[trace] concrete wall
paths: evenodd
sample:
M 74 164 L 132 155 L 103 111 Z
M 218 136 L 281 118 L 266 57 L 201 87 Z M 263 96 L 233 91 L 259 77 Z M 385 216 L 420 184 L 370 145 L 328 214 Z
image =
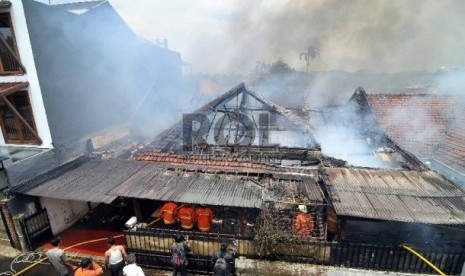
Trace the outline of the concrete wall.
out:
M 58 234 L 69 227 L 85 215 L 88 211 L 88 207 L 86 202 L 80 201 L 76 201 L 64 200 L 48 198 L 40 198 L 41 206 L 46 209 L 50 220 L 50 224 L 54 235 Z

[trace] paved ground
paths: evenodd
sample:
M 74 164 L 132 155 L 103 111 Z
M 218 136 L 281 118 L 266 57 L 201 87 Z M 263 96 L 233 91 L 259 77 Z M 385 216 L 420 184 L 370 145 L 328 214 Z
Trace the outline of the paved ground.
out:
M 319 266 L 300 264 L 292 264 L 280 262 L 256 262 L 251 260 L 243 259 L 238 261 L 238 276 L 261 276 L 265 275 L 276 276 L 282 275 L 317 276 L 351 276 L 390 275 L 397 276 L 414 275 L 412 274 L 364 270 L 330 267 Z M 40 264 L 21 274 L 23 276 L 52 276 L 56 275 L 50 264 Z M 5 257 L 0 257 L 0 276 L 7 276 L 14 275 L 11 273 L 8 274 L 13 258 Z M 22 263 L 13 263 L 13 269 L 17 272 L 19 272 L 40 258 L 39 256 L 31 256 L 27 259 L 24 259 Z M 152 270 L 144 269 L 146 275 L 159 276 L 171 276 L 171 272 L 167 270 Z M 110 276 L 109 272 L 106 270 L 104 276 Z
M 242 258 L 236 260 L 237 276 L 260 276 L 264 275 L 275 276 L 285 275 L 314 276 L 359 276 L 382 275 L 400 275 L 404 276 L 413 274 L 400 273 L 380 271 L 375 271 L 354 269 L 303 264 L 296 264 L 281 262 L 276 262 L 258 261 Z M 21 252 L 10 247 L 0 247 L 0 276 L 8 276 L 12 275 L 10 265 L 15 272 L 19 272 L 44 257 L 44 255 L 32 254 L 20 255 L 14 263 L 13 261 Z M 50 264 L 39 264 L 19 275 L 22 276 L 52 276 L 56 275 Z M 146 275 L 159 276 L 171 276 L 170 270 L 152 270 L 144 269 Z M 68 257 L 77 265 L 82 256 L 68 253 Z M 100 262 L 102 261 L 101 257 L 95 256 L 94 259 Z M 104 275 L 108 276 L 110 275 L 107 270 Z

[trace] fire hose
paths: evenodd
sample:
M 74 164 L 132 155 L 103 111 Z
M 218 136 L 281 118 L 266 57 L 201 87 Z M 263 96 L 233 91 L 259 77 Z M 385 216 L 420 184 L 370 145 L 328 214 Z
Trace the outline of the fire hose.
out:
M 405 249 L 416 256 L 427 264 L 432 268 L 440 275 L 446 276 L 447 275 L 443 272 L 433 264 L 425 258 L 420 254 L 411 248 L 405 245 L 401 245 L 403 246 L 401 247 Z
M 17 276 L 22 274 L 31 269 L 37 265 L 48 259 L 48 256 L 37 261 L 36 261 L 27 267 L 18 272 L 14 272 L 14 274 L 7 274 L 1 273 L 0 275 L 8 275 Z M 64 250 L 68 250 L 75 247 L 85 244 L 103 241 L 105 241 L 109 238 L 104 237 L 106 238 L 103 238 L 92 240 L 81 242 L 68 247 L 64 248 Z M 118 235 L 113 238 L 119 238 L 124 236 L 122 235 Z M 33 252 L 31 253 L 35 253 L 37 252 Z

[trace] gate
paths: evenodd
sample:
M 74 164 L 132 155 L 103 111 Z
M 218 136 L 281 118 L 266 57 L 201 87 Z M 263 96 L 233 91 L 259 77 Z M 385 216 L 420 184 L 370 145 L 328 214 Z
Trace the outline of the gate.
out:
M 33 250 L 39 242 L 43 242 L 44 240 L 49 239 L 53 236 L 52 233 L 50 224 L 46 209 L 42 209 L 35 213 L 26 217 L 22 218 L 20 221 L 21 227 L 24 234 L 28 249 Z

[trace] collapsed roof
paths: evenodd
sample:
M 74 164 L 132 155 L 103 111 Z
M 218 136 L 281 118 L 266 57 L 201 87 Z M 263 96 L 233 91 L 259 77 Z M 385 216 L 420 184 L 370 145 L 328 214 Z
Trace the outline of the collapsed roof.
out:
M 147 146 L 134 152 L 130 160 L 101 160 L 82 158 L 15 187 L 13 192 L 31 195 L 64 199 L 109 203 L 118 197 L 126 197 L 166 201 L 171 200 L 180 202 L 201 203 L 249 208 L 261 208 L 263 201 L 269 201 L 292 204 L 333 204 L 338 215 L 371 219 L 434 224 L 460 224 L 465 222 L 465 194 L 440 175 L 418 165 L 419 161 L 398 147 L 401 157 L 390 151 L 380 152 L 413 165 L 399 169 L 376 170 L 364 168 L 347 168 L 346 162 L 323 155 L 315 141 L 314 147 L 281 147 L 277 145 L 236 145 L 194 144 L 189 152 L 183 150 L 183 126 L 181 121 L 158 136 Z M 213 119 L 224 114 L 245 113 L 252 117 L 251 112 L 268 112 L 282 117 L 283 126 L 278 124 L 270 128 L 279 131 L 284 127 L 311 137 L 308 141 L 314 142 L 312 131 L 318 132 L 317 128 L 306 125 L 304 120 L 290 112 L 259 97 L 241 84 L 195 112 L 207 116 L 210 126 L 218 122 Z M 265 156 L 272 156 L 281 162 L 269 161 Z M 321 187 L 326 187 L 329 197 L 325 197 Z M 213 133 L 205 133 L 204 140 L 211 142 L 207 137 Z M 361 104 L 362 109 L 369 106 Z M 258 155 L 263 159 L 255 159 Z
M 192 113 L 198 115 L 200 119 L 196 121 L 198 128 L 207 131 L 192 131 L 193 126 L 190 122 L 180 121 L 156 137 L 148 147 L 163 152 L 183 152 L 183 133 L 192 133 L 193 144 L 189 146 L 188 151 L 202 152 L 219 150 L 219 146 L 252 145 L 278 144 L 285 147 L 320 148 L 312 133 L 314 129 L 303 119 L 292 111 L 266 100 L 247 88 L 243 82 Z M 243 125 L 246 118 L 245 135 L 239 129 L 234 129 L 237 120 Z M 269 134 L 274 131 L 275 135 Z

